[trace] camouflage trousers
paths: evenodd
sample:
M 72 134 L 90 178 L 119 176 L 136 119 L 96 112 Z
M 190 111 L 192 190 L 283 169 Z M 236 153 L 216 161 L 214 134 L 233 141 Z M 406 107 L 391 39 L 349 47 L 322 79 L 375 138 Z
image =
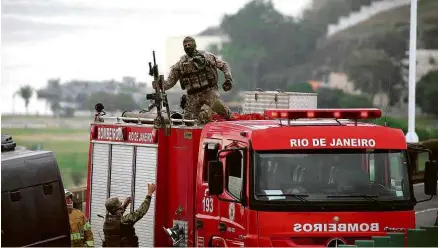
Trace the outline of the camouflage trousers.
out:
M 219 91 L 215 88 L 210 88 L 203 91 L 196 93 L 192 95 L 187 95 L 187 104 L 184 113 L 184 119 L 188 119 L 197 120 L 199 124 L 204 124 L 210 121 L 211 116 L 214 112 L 228 120 L 231 116 L 231 111 L 227 105 L 220 99 Z M 206 109 L 202 109 L 203 105 L 207 105 L 209 107 Z

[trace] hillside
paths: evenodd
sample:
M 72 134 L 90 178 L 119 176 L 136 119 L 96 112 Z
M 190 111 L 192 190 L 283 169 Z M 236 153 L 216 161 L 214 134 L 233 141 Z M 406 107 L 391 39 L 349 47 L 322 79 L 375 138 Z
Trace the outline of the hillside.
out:
M 405 35 L 407 30 L 409 32 L 410 18 L 410 5 L 401 7 L 378 14 L 371 18 L 355 26 L 351 27 L 332 36 L 324 42 L 326 45 L 331 43 L 344 42 L 352 39 L 356 40 L 361 39 L 371 39 L 376 36 L 397 30 L 401 35 Z M 420 47 L 428 49 L 434 49 L 438 48 L 438 43 L 433 41 L 437 40 L 438 32 L 438 1 L 434 0 L 421 0 L 418 4 L 418 36 L 420 40 L 419 45 Z

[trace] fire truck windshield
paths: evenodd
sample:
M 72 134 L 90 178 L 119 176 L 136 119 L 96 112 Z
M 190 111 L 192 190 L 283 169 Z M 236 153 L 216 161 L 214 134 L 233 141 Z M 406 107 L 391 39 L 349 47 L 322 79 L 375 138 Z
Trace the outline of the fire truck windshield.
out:
M 356 149 L 341 150 L 337 149 L 331 150 L 321 150 L 265 152 L 255 152 L 254 186 L 255 200 L 262 202 L 294 201 L 299 202 L 350 202 L 372 204 L 377 202 L 394 201 L 407 201 L 411 198 L 409 185 L 406 152 L 398 150 L 372 150 Z

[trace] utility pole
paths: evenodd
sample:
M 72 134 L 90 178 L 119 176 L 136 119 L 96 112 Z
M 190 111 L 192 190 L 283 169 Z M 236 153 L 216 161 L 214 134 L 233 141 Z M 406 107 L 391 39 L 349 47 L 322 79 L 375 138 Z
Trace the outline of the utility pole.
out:
M 409 88 L 408 113 L 408 131 L 406 135 L 406 141 L 409 143 L 419 143 L 419 138 L 415 131 L 415 119 L 416 101 L 415 97 L 416 91 L 416 59 L 417 37 L 417 0 L 411 0 L 410 17 L 410 39 L 409 62 L 409 83 L 408 90 Z

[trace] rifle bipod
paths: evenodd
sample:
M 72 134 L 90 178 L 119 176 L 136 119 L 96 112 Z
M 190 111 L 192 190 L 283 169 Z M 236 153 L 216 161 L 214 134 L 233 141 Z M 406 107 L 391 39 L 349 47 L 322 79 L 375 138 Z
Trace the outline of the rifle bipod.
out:
M 163 126 L 164 130 L 165 136 L 169 136 L 170 134 L 171 128 L 170 115 L 169 117 L 168 115 L 169 119 L 164 118 L 164 116 L 160 115 L 156 115 L 158 116 L 154 119 L 154 123 L 153 124 L 155 129 L 162 128 Z

